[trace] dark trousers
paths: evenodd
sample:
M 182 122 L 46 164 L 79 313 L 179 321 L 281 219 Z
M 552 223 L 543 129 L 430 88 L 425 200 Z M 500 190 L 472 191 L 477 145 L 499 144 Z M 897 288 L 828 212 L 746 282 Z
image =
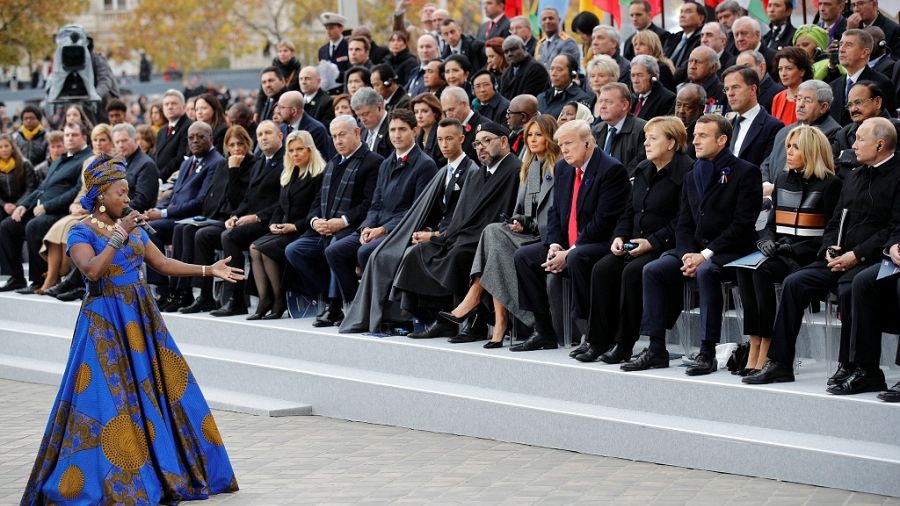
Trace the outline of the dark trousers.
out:
M 149 223 L 158 233 L 149 235 L 150 239 L 157 247 L 161 252 L 165 253 L 165 246 L 172 244 L 175 225 L 175 220 L 171 219 L 159 219 Z M 147 271 L 147 283 L 159 286 L 159 294 L 166 294 L 169 290 L 169 282 L 167 277 L 163 276 L 148 266 Z
M 173 231 L 172 246 L 173 244 L 173 258 L 186 263 L 196 263 L 206 265 L 210 264 L 207 262 L 200 262 L 195 259 L 195 236 L 201 228 L 193 225 L 176 224 Z M 192 287 L 192 279 L 203 279 L 202 277 L 196 278 L 184 276 L 180 277 L 175 277 L 170 279 L 170 288 L 185 291 L 191 291 Z M 212 282 L 212 278 L 209 277 L 208 282 L 211 291 Z
M 221 243 L 225 258 L 232 257 L 229 266 L 237 268 L 244 269 L 245 261 L 244 253 L 249 251 L 250 245 L 257 239 L 268 233 L 268 226 L 261 223 L 249 223 L 221 232 Z M 239 281 L 235 283 L 226 283 L 224 287 L 223 300 L 227 301 L 230 297 L 234 297 L 243 304 L 244 288 L 244 281 Z
M 830 291 L 836 290 L 842 316 L 841 339 L 839 361 L 845 363 L 849 362 L 849 348 L 852 320 L 851 314 L 852 282 L 854 277 L 869 265 L 857 266 L 846 272 L 832 272 L 823 261 L 818 261 L 786 277 L 783 284 L 781 302 L 776 315 L 768 358 L 784 364 L 793 364 L 796 351 L 796 340 L 802 324 L 804 311 L 811 301 L 825 299 Z
M 877 264 L 863 270 L 852 279 L 852 331 L 851 356 L 853 361 L 866 368 L 875 368 L 879 366 L 881 358 L 881 344 L 882 332 L 896 333 L 900 325 L 900 315 L 898 315 L 898 300 L 900 300 L 900 278 L 893 276 L 877 280 L 876 279 L 881 264 Z M 900 347 L 895 361 L 900 366 Z
M 27 243 L 30 282 L 40 285 L 47 270 L 46 262 L 39 253 L 44 237 L 54 223 L 60 219 L 62 215 L 43 215 L 35 218 L 29 211 L 18 223 L 7 217 L 0 224 L 0 266 L 3 274 L 7 274 L 14 278 L 24 279 L 24 271 L 22 253 L 23 243 Z
M 387 237 L 386 235 L 365 244 L 359 243 L 360 233 L 354 233 L 331 243 L 325 250 L 325 257 L 336 279 L 341 292 L 343 301 L 348 303 L 353 300 L 357 292 L 359 283 L 356 271 L 357 266 L 365 269 L 369 257 L 377 246 Z
M 640 324 L 642 312 L 642 273 L 645 266 L 660 256 L 658 252 L 652 252 L 627 260 L 625 256 L 606 255 L 593 266 L 590 279 L 590 312 L 588 320 L 588 340 L 591 345 L 604 350 L 611 348 L 613 344 L 617 343 L 627 348 L 632 347 L 639 337 Z
M 609 245 L 604 243 L 590 244 L 580 245 L 568 253 L 566 260 L 566 266 L 572 287 L 573 301 L 573 316 L 578 319 L 587 319 L 590 312 L 591 282 L 591 275 L 594 265 L 605 256 L 611 255 Z
M 535 313 L 535 331 L 546 337 L 555 337 L 556 333 L 553 327 L 547 290 L 547 273 L 541 265 L 546 261 L 548 247 L 539 242 L 520 247 L 515 253 L 514 258 L 518 287 L 520 308 Z
M 783 281 L 792 271 L 792 266 L 778 257 L 774 257 L 767 260 L 755 270 L 740 268 L 735 269 L 743 307 L 743 334 L 750 336 L 756 336 L 764 338 L 771 338 L 777 306 L 775 284 Z
M 641 321 L 641 333 L 650 337 L 652 352 L 659 353 L 665 350 L 665 330 L 673 326 L 683 306 L 683 284 L 686 280 L 680 270 L 683 264 L 680 258 L 672 254 L 664 254 L 658 259 L 647 264 L 643 271 L 643 299 L 644 309 Z M 714 355 L 716 344 L 720 341 L 722 321 L 722 311 L 724 302 L 721 288 L 722 282 L 734 277 L 732 273 L 710 260 L 706 260 L 696 269 L 696 281 L 699 295 L 702 335 L 701 352 Z
M 187 226 L 194 229 L 191 248 L 193 255 L 193 262 L 203 265 L 211 265 L 215 260 L 215 251 L 222 248 L 222 243 L 221 236 L 225 229 L 224 225 L 213 224 L 200 228 Z M 211 276 L 199 278 L 199 286 L 201 293 L 208 296 L 212 294 L 213 280 Z M 188 238 L 183 235 L 181 240 L 184 241 Z
M 287 246 L 285 252 L 287 261 L 297 279 L 289 280 L 289 285 L 308 297 L 316 297 L 328 290 L 329 278 L 329 270 L 325 257 L 326 237 L 319 235 L 304 235 Z

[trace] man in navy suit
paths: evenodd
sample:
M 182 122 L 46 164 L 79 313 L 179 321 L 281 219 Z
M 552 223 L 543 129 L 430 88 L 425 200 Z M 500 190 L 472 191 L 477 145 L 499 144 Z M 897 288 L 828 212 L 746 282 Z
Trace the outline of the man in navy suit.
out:
M 311 134 L 316 148 L 324 159 L 328 160 L 334 156 L 335 152 L 332 140 L 323 124 L 304 111 L 304 101 L 303 96 L 300 92 L 291 90 L 284 93 L 278 101 L 279 113 L 282 120 L 281 128 L 284 142 L 290 133 L 297 130 L 305 130 Z
M 732 124 L 733 130 L 729 148 L 734 155 L 759 167 L 768 157 L 772 150 L 774 139 L 780 129 L 784 126 L 782 122 L 770 115 L 757 101 L 757 90 L 759 86 L 759 74 L 753 69 L 746 66 L 732 66 L 723 73 L 724 88 L 731 110 L 737 114 Z
M 676 228 L 676 248 L 645 266 L 643 273 L 643 310 L 640 333 L 650 337 L 650 347 L 642 351 L 637 358 L 621 366 L 625 372 L 668 367 L 669 357 L 665 342 L 665 330 L 673 325 L 682 309 L 683 285 L 685 278 L 696 278 L 699 294 L 703 336 L 700 353 L 695 364 L 686 369 L 688 375 L 708 374 L 716 370 L 715 346 L 720 341 L 723 299 L 720 285 L 729 273 L 724 265 L 753 251 L 757 236 L 754 226 L 761 208 L 762 196 L 761 174 L 758 167 L 734 156 L 728 148 L 732 130 L 731 123 L 719 114 L 708 114 L 699 118 L 695 126 L 693 143 L 698 158 L 690 172 L 685 175 L 678 221 Z
M 476 39 L 483 42 L 495 37 L 499 37 L 504 38 L 510 34 L 510 20 L 505 14 L 505 0 L 483 0 L 482 5 L 487 21 L 481 24 L 476 35 Z
M 328 40 L 325 44 L 318 49 L 318 60 L 321 61 L 325 60 L 335 64 L 340 72 L 338 79 L 338 83 L 343 83 L 344 72 L 350 68 L 350 64 L 348 54 L 348 42 L 343 36 L 343 31 L 344 27 L 347 23 L 347 19 L 343 16 L 339 14 L 328 12 L 320 14 L 320 20 L 325 27 Z
M 445 43 L 442 51 L 441 58 L 445 59 L 453 54 L 461 54 L 467 57 L 472 65 L 472 69 L 481 69 L 486 63 L 484 52 L 484 43 L 462 32 L 458 23 L 452 19 L 448 19 L 443 21 L 440 28 L 441 36 Z
M 362 142 L 373 152 L 378 154 L 384 158 L 388 157 L 393 151 L 388 134 L 389 125 L 387 112 L 385 110 L 384 99 L 374 89 L 366 87 L 359 90 L 353 96 L 351 100 L 351 107 L 362 125 Z
M 833 118 L 844 127 L 851 123 L 847 102 L 850 88 L 855 84 L 861 81 L 873 81 L 879 85 L 884 93 L 883 106 L 891 117 L 895 114 L 896 101 L 895 84 L 879 72 L 869 67 L 868 62 L 874 46 L 874 41 L 871 35 L 864 30 L 856 29 L 847 29 L 841 37 L 839 55 L 839 62 L 846 70 L 846 74 L 830 82 L 834 98 L 830 111 Z
M 160 178 L 165 181 L 179 168 L 188 152 L 187 134 L 191 121 L 185 112 L 185 97 L 179 90 L 170 89 L 164 93 L 162 101 L 164 115 L 168 121 L 168 126 L 160 129 L 157 135 L 155 154 L 155 161 L 159 171 Z
M 184 160 L 178 172 L 178 177 L 172 192 L 168 197 L 158 202 L 156 207 L 147 211 L 146 216 L 157 233 L 149 236 L 160 250 L 171 242 L 176 220 L 192 217 L 200 213 L 204 197 L 208 192 L 216 170 L 225 170 L 227 160 L 212 147 L 212 129 L 207 123 L 198 121 L 191 124 L 188 133 L 189 148 L 192 156 Z M 170 302 L 167 280 L 152 269 L 148 269 L 148 282 L 158 285 L 159 302 L 163 305 Z
M 556 178 L 553 204 L 548 214 L 547 229 L 544 241 L 521 247 L 516 252 L 514 259 L 518 281 L 520 308 L 534 312 L 535 321 L 534 332 L 524 343 L 511 347 L 511 351 L 528 351 L 558 348 L 557 338 L 548 308 L 550 304 L 547 292 L 547 274 L 560 274 L 567 270 L 567 266 L 575 263 L 592 266 L 608 250 L 612 232 L 629 196 L 630 184 L 624 166 L 597 147 L 589 125 L 581 120 L 573 120 L 560 127 L 555 135 L 564 159 L 557 162 L 554 173 Z M 563 318 L 569 318 L 569 308 L 564 308 Z

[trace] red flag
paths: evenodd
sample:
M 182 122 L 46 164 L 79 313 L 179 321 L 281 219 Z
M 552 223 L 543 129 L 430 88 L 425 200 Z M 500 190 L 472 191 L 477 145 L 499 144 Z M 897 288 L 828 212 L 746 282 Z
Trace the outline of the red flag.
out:
M 507 0 L 505 4 L 505 15 L 509 18 L 522 15 L 523 9 L 522 0 Z

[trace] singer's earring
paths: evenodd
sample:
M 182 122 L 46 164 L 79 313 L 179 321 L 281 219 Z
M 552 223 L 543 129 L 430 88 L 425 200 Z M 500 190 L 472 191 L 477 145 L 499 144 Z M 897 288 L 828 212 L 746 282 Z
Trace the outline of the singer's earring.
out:
M 105 206 L 101 204 L 98 210 L 99 210 L 100 213 L 104 213 L 106 212 L 106 208 Z

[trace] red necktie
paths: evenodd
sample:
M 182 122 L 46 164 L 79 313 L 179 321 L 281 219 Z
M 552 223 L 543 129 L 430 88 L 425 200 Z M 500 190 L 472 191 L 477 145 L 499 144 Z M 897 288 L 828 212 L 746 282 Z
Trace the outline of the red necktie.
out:
M 174 131 L 174 127 L 170 124 L 167 129 L 167 136 L 171 136 L 172 135 Z
M 489 35 L 494 28 L 495 30 L 496 24 L 496 22 L 492 20 L 489 26 L 486 31 L 486 36 L 490 36 Z
M 640 97 L 635 107 L 633 114 L 635 116 L 639 115 L 641 111 L 644 101 L 644 97 Z
M 580 167 L 575 167 L 575 175 L 572 193 L 572 197 L 568 222 L 568 231 L 569 247 L 575 245 L 578 235 L 577 212 L 577 203 L 582 181 L 582 171 Z

